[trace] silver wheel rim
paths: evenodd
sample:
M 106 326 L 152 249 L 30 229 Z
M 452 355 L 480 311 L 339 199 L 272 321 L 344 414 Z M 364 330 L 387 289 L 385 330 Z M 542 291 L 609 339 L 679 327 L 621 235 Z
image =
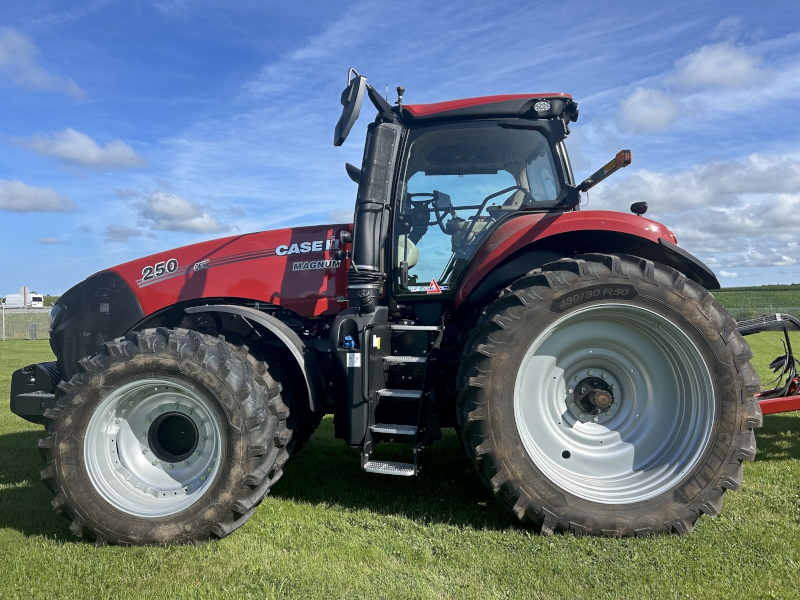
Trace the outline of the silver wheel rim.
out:
M 698 461 L 708 442 L 714 419 L 714 384 L 699 350 L 683 331 L 665 318 L 649 310 L 626 304 L 604 304 L 577 310 L 553 323 L 533 342 L 522 360 L 514 389 L 514 414 L 523 446 L 538 469 L 553 483 L 579 498 L 605 504 L 626 504 L 648 500 L 676 486 Z M 604 382 L 615 403 L 601 413 L 602 419 L 573 405 L 580 392 L 576 385 L 594 378 Z
M 135 380 L 113 390 L 99 405 L 90 419 L 84 442 L 84 461 L 89 478 L 95 489 L 109 504 L 128 514 L 143 517 L 164 517 L 184 510 L 200 499 L 218 474 L 224 438 L 215 413 L 205 397 L 184 383 L 170 378 L 159 377 Z

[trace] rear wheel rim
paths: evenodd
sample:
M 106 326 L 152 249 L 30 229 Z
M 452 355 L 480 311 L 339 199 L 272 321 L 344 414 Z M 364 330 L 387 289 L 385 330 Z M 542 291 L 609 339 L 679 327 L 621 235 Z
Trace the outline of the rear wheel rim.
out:
M 218 474 L 224 440 L 219 420 L 207 397 L 186 383 L 166 377 L 133 380 L 115 389 L 104 398 L 90 419 L 84 442 L 84 462 L 88 476 L 95 490 L 113 507 L 130 515 L 155 518 L 177 513 L 191 506 L 203 496 Z
M 713 381 L 698 348 L 687 335 L 670 320 L 650 310 L 627 304 L 605 304 L 587 307 L 560 318 L 537 337 L 523 357 L 514 387 L 514 413 L 521 440 L 533 463 L 552 483 L 580 498 L 597 503 L 619 505 L 648 500 L 676 487 L 699 461 L 712 433 L 715 409 Z M 577 399 L 578 386 L 588 382 L 612 395 L 614 403 L 602 409 L 585 401 L 583 405 Z M 599 395 L 601 405 L 609 400 Z

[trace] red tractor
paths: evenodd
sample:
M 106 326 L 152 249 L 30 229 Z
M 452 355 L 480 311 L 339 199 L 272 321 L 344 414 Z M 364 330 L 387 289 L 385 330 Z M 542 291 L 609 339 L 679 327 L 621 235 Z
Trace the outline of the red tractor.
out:
M 420 475 L 424 453 L 447 426 L 457 431 L 481 481 L 523 522 L 538 524 L 543 532 L 625 536 L 691 532 L 700 513 L 718 514 L 725 491 L 741 487 L 743 462 L 756 456 L 753 429 L 761 425 L 760 385 L 736 322 L 707 290 L 720 287 L 714 273 L 682 248 L 667 227 L 642 217 L 647 205 L 636 203 L 630 213 L 579 210 L 580 193 L 631 161 L 627 150 L 581 184 L 575 182 L 564 141 L 578 115 L 577 103 L 565 93 L 496 96 L 420 105 L 390 104 L 351 69 L 334 144 L 343 144 L 367 95 L 378 112 L 368 128 L 362 167 L 346 166 L 358 186 L 353 224 L 300 227 L 233 236 L 163 252 L 99 272 L 64 293 L 51 312 L 51 345 L 58 361 L 28 366 L 13 375 L 11 406 L 15 413 L 48 428 L 38 447 L 47 464 L 40 478 L 55 494 L 52 507 L 71 521 L 70 531 L 103 543 L 152 544 L 196 542 L 230 534 L 249 518 L 325 414 L 334 414 L 335 436 L 361 451 L 361 468 L 376 475 Z M 408 463 L 380 460 L 380 441 L 407 442 Z

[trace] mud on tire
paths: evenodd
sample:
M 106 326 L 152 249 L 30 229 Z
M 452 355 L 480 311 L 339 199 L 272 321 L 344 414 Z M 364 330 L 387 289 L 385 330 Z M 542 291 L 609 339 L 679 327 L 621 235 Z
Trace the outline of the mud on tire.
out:
M 48 436 L 38 442 L 40 451 L 47 464 L 41 475 L 42 482 L 56 494 L 51 507 L 71 521 L 70 531 L 78 537 L 92 536 L 98 544 L 150 544 L 195 543 L 226 536 L 245 523 L 282 473 L 291 432 L 285 425 L 290 412 L 281 399 L 281 385 L 271 377 L 268 365 L 251 357 L 246 346 L 236 347 L 221 338 L 186 330 L 160 328 L 134 332 L 106 344 L 103 351 L 80 362 L 81 371 L 68 382 L 59 383 L 60 398 L 55 408 L 44 413 Z
M 673 269 L 631 256 L 592 254 L 552 262 L 516 281 L 485 309 L 466 346 L 458 377 L 458 416 L 466 448 L 482 481 L 521 521 L 540 525 L 544 534 L 560 530 L 583 534 L 625 536 L 691 532 L 700 514 L 718 514 L 725 490 L 737 491 L 742 484 L 742 461 L 755 459 L 756 446 L 753 431 L 763 420 L 755 395 L 760 389 L 759 379 L 749 362 L 753 353 L 736 330 L 736 323 L 710 293 Z

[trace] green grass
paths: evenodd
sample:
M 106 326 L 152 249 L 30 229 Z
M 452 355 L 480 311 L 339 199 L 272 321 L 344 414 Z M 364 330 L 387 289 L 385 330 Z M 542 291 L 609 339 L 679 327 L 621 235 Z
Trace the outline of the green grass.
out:
M 667 536 L 656 539 L 577 539 L 570 535 L 542 536 L 518 526 L 490 497 L 478 480 L 452 432 L 426 453 L 424 475 L 411 479 L 362 474 L 358 454 L 333 437 L 331 419 L 327 419 L 302 452 L 288 463 L 285 475 L 248 523 L 228 538 L 199 547 L 138 548 L 100 547 L 72 538 L 66 521 L 50 510 L 51 493 L 38 482 L 41 464 L 35 445 L 43 430 L 12 415 L 7 408 L 11 372 L 20 366 L 52 357 L 46 342 L 11 341 L 0 345 L 0 598 L 6 598 L 304 598 L 734 598 L 797 597 L 800 581 L 800 413 L 767 416 L 758 436 L 758 460 L 746 464 L 743 490 L 726 496 L 723 512 L 717 519 L 701 518 L 692 536 Z M 766 378 L 765 365 L 783 351 L 775 333 L 749 337 L 760 374 Z

